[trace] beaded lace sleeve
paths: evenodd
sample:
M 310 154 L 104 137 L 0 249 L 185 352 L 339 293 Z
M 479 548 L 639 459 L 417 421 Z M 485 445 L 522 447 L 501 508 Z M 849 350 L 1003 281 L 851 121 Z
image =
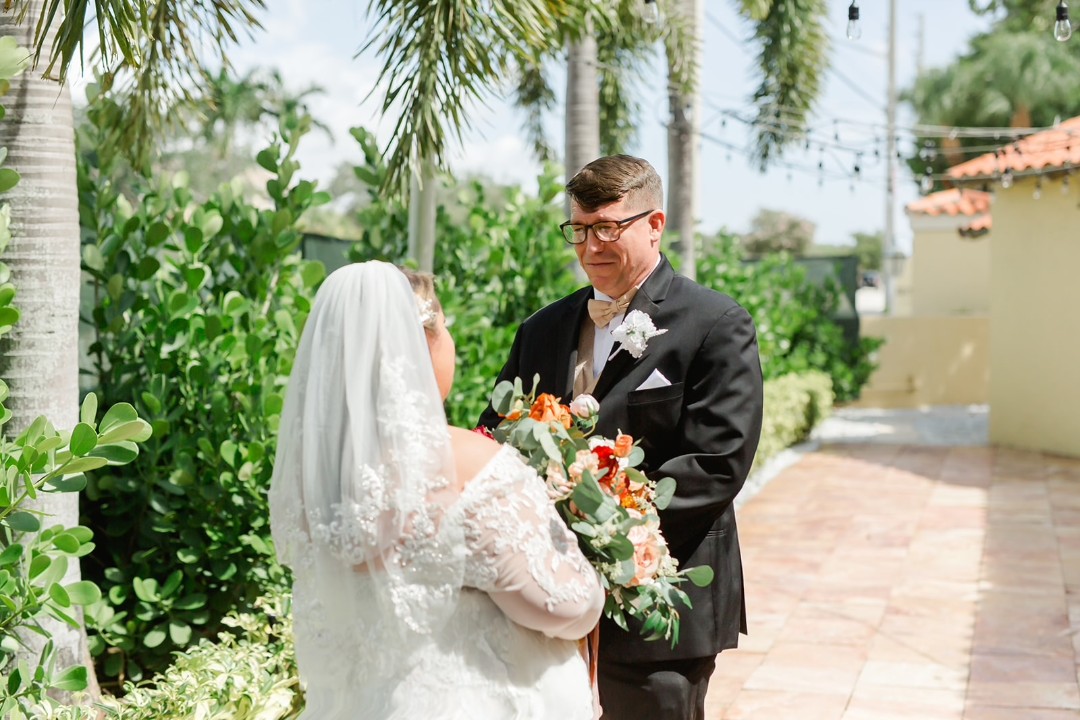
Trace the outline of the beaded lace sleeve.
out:
M 486 591 L 498 607 L 516 623 L 557 638 L 578 639 L 587 634 L 598 622 L 604 603 L 604 595 L 598 576 L 579 550 L 575 539 L 546 495 L 542 481 L 514 449 L 504 445 L 480 474 L 468 484 L 461 499 L 468 552 L 464 584 Z

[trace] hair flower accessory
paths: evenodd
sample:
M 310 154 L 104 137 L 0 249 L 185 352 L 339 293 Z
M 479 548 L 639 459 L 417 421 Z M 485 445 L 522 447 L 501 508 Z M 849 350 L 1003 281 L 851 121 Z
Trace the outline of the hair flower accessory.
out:
M 611 356 L 614 357 L 620 350 L 625 349 L 636 359 L 640 358 L 646 349 L 649 339 L 667 333 L 667 329 L 657 329 L 649 315 L 639 310 L 633 310 L 627 314 L 622 324 L 612 330 L 612 336 L 620 345 Z
M 421 326 L 425 327 L 434 322 L 436 315 L 432 301 L 415 296 L 418 311 L 419 321 Z

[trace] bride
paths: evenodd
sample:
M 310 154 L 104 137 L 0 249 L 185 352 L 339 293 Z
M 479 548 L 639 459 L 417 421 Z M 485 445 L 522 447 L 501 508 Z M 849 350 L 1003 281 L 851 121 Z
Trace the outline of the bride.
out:
M 272 534 L 281 560 L 294 570 L 293 607 L 297 659 L 307 704 L 303 720 L 461 718 L 484 720 L 590 720 L 593 716 L 592 692 L 577 641 L 597 624 L 605 600 L 598 578 L 547 498 L 543 483 L 514 450 L 475 433 L 448 426 L 442 406 L 454 378 L 455 350 L 429 275 L 404 272 L 389 264 L 370 262 L 346 266 L 331 274 L 320 289 L 304 329 L 287 390 L 270 496 Z

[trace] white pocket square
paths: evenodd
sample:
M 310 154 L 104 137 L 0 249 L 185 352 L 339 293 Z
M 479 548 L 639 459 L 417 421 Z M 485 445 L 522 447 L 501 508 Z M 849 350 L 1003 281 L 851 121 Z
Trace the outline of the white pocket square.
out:
M 659 370 L 655 369 L 652 372 L 644 382 L 635 389 L 638 390 L 644 390 L 669 386 L 672 384 Z

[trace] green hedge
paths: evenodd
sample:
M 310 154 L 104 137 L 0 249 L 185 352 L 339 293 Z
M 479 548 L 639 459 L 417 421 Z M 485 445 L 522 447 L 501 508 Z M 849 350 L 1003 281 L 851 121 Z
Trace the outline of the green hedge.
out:
M 804 373 L 790 374 L 764 381 L 764 413 L 762 434 L 754 464 L 755 469 L 786 448 L 808 438 L 815 425 L 823 420 L 831 412 L 834 396 L 831 378 L 825 372 L 809 371 Z

